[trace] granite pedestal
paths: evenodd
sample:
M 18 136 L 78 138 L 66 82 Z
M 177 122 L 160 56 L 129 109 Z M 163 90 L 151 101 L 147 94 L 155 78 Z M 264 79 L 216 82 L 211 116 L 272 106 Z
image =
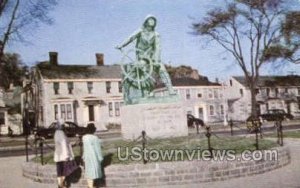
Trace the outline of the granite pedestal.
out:
M 165 103 L 141 104 L 127 105 L 122 107 L 121 124 L 121 130 L 123 138 L 132 140 L 136 139 L 140 136 L 142 131 L 145 131 L 147 136 L 151 138 L 161 138 L 174 137 L 187 136 L 188 134 L 187 120 L 186 113 L 182 106 L 180 102 L 174 103 Z

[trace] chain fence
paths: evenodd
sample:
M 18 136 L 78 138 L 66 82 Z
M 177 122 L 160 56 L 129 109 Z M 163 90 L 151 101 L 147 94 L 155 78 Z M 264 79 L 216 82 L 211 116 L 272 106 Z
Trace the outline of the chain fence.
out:
M 229 121 L 230 132 L 230 136 L 224 135 L 229 133 L 225 131 L 222 132 L 218 131 L 213 131 L 210 126 L 204 124 L 200 126 L 201 125 L 196 125 L 196 135 L 200 135 L 198 140 L 203 140 L 203 137 L 201 137 L 203 134 L 207 140 L 207 147 L 210 153 L 211 157 L 213 157 L 213 153 L 214 147 L 211 138 L 212 136 L 218 140 L 216 141 L 222 142 L 226 141 L 228 143 L 233 142 L 237 142 L 250 137 L 255 133 L 255 141 L 254 145 L 257 151 L 259 148 L 259 140 L 263 138 L 262 128 L 262 124 L 258 121 L 251 121 L 251 127 L 247 126 L 246 128 L 239 126 L 235 123 L 233 121 Z M 40 159 L 42 166 L 44 163 L 44 156 L 45 150 L 54 151 L 55 148 L 45 141 L 43 137 L 36 136 L 33 144 L 30 144 L 30 148 L 35 151 L 36 159 L 40 154 Z M 133 142 L 141 145 L 142 151 L 144 152 L 148 146 L 149 141 L 153 139 L 148 136 L 145 130 L 143 130 L 140 136 L 131 142 Z M 274 128 L 277 134 L 277 143 L 281 146 L 283 146 L 283 134 L 282 121 L 278 120 L 274 122 Z M 71 146 L 79 146 L 80 150 L 80 158 L 82 155 L 83 151 L 82 136 L 79 136 L 77 140 Z M 240 131 L 241 135 L 235 135 L 233 128 Z M 143 154 L 143 164 L 147 164 L 147 159 Z M 200 128 L 204 131 L 200 134 Z M 237 139 L 233 139 L 234 135 Z M 258 138 L 260 134 L 260 139 Z

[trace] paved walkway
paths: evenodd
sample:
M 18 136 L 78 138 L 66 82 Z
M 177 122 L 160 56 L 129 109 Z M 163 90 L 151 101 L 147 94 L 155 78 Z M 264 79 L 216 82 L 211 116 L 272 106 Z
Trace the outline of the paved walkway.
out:
M 0 187 L 3 188 L 53 188 L 53 185 L 47 185 L 34 182 L 22 176 L 22 164 L 25 160 L 25 156 L 21 156 L 23 157 L 11 157 L 1 158 L 0 161 L 0 168 L 1 166 L 0 175 Z
M 290 140 L 285 139 L 285 144 L 289 145 L 291 152 L 291 163 L 284 167 L 262 174 L 234 179 L 224 181 L 205 183 L 196 185 L 174 186 L 165 186 L 163 187 L 178 188 L 182 188 L 189 187 L 194 188 L 198 187 L 217 188 L 230 188 L 234 187 L 253 188 L 251 187 L 260 188 L 300 188 L 300 140 Z M 0 188 L 53 188 L 55 185 L 48 185 L 34 182 L 30 180 L 23 177 L 21 167 L 22 163 L 25 161 L 25 157 L 10 157 L 6 158 L 1 158 L 0 163 L 1 168 L 0 173 Z

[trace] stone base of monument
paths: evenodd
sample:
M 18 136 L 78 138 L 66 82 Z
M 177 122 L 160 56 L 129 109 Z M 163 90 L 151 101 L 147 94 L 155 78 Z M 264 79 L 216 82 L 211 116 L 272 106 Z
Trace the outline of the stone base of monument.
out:
M 187 136 L 188 134 L 187 120 L 186 113 L 183 108 L 180 102 L 174 103 L 163 103 L 143 104 L 127 105 L 122 107 L 121 124 L 121 130 L 123 138 L 132 140 L 136 139 L 140 137 L 142 131 L 145 131 L 147 136 L 150 138 L 161 138 L 174 137 Z

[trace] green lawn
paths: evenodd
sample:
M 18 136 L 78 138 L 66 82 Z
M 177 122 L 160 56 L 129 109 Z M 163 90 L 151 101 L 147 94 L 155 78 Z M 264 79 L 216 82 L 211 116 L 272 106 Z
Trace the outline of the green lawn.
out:
M 186 150 L 191 151 L 201 148 L 203 150 L 208 148 L 206 138 L 200 138 L 196 136 L 191 136 L 187 137 L 183 137 L 164 139 L 157 139 L 149 140 L 145 147 L 149 150 L 154 149 L 159 149 L 163 151 L 173 149 L 182 149 Z M 211 146 L 215 149 L 223 149 L 225 150 L 230 149 L 235 150 L 237 154 L 241 152 L 246 149 L 255 150 L 255 145 L 254 147 L 255 140 L 254 138 L 234 137 L 227 137 L 217 138 L 213 136 L 211 138 Z M 118 141 L 106 142 L 103 143 L 103 149 L 102 147 L 103 154 L 107 159 L 109 155 L 109 163 L 116 164 L 126 164 L 136 162 L 132 160 L 120 161 L 117 154 L 117 148 L 120 147 L 120 155 L 123 156 L 125 155 L 125 147 L 129 147 L 129 152 L 132 147 L 142 147 L 142 142 L 135 142 L 119 140 Z M 273 141 L 261 139 L 260 138 L 259 143 L 260 149 L 269 149 L 278 145 Z M 53 152 L 44 155 L 44 163 L 53 164 Z M 74 155 L 79 156 L 79 147 L 77 146 L 73 148 Z M 39 157 L 33 160 L 37 162 L 41 162 Z M 184 160 L 188 158 L 184 153 Z M 171 159 L 172 162 L 176 159 Z
M 20 139 L 16 139 L 12 138 L 11 140 L 3 141 L 0 142 L 0 148 L 3 147 L 8 147 L 23 146 L 25 147 L 25 138 L 21 140 Z M 28 143 L 33 146 L 34 145 L 34 141 L 32 140 L 28 140 Z M 49 144 L 53 143 L 53 141 L 51 140 L 46 140 L 46 143 Z M 1 141 L 1 137 L 0 139 Z
M 0 142 L 0 147 L 8 147 L 21 146 L 25 146 L 25 138 L 23 142 L 23 140 L 16 140 L 12 139 L 12 140 L 7 141 L 3 142 L 5 141 Z
M 296 130 L 292 131 L 283 131 L 283 137 L 286 138 L 300 138 L 300 130 Z M 274 133 L 270 134 L 266 134 L 266 136 L 273 137 L 277 137 L 277 133 Z

